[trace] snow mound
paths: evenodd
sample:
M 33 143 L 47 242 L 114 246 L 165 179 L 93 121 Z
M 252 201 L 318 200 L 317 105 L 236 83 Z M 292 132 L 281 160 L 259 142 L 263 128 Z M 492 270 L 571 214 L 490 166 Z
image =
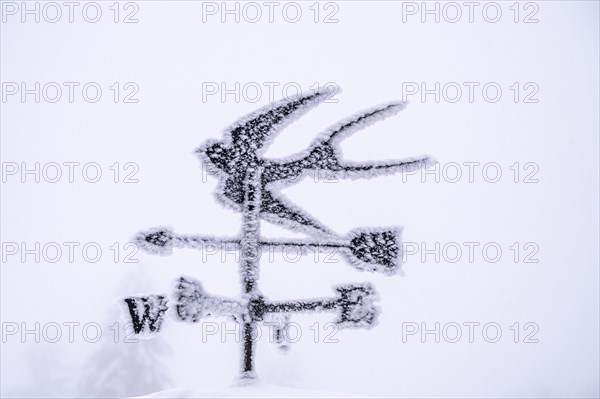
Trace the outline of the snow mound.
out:
M 171 399 L 178 398 L 364 398 L 364 396 L 360 396 L 344 393 L 340 393 L 308 390 L 284 387 L 266 384 L 258 382 L 243 384 L 236 384 L 225 387 L 218 387 L 213 389 L 199 390 L 176 388 L 162 391 L 130 399 L 136 399 L 167 398 Z

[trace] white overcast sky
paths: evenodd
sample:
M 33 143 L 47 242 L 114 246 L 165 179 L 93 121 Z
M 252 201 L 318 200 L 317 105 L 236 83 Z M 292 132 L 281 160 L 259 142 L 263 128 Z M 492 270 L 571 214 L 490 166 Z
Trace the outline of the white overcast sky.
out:
M 330 183 L 308 179 L 285 190 L 287 196 L 341 235 L 356 227 L 403 225 L 403 240 L 431 247 L 458 242 L 464 251 L 458 262 L 409 255 L 401 278 L 357 272 L 339 259 L 337 265 L 304 257 L 300 262 L 263 262 L 260 282 L 263 293 L 270 298 L 285 299 L 333 295 L 332 284 L 371 281 L 378 288 L 383 313 L 379 325 L 371 331 L 341 331 L 338 344 L 312 343 L 312 337 L 295 344 L 286 358 L 260 343 L 257 369 L 265 382 L 299 388 L 396 397 L 597 397 L 599 393 L 598 151 L 599 107 L 598 1 L 498 2 L 502 15 L 492 24 L 495 9 L 481 2 L 469 23 L 468 8 L 458 1 L 463 17 L 453 24 L 454 11 L 440 3 L 441 19 L 410 12 L 422 3 L 344 1 L 328 4 L 298 3 L 303 15 L 296 24 L 285 20 L 281 2 L 268 22 L 268 9 L 261 1 L 262 19 L 252 24 L 253 10 L 240 3 L 240 23 L 227 14 L 225 23 L 204 4 L 190 1 L 143 1 L 121 6 L 117 24 L 111 2 L 98 2 L 103 14 L 96 24 L 82 18 L 83 1 L 70 24 L 66 6 L 59 22 L 50 23 L 54 10 L 47 8 L 39 23 L 4 3 L 1 31 L 1 158 L 5 175 L 16 162 L 18 172 L 3 177 L 1 198 L 3 257 L 1 268 L 1 316 L 4 333 L 8 325 L 33 328 L 34 323 L 97 322 L 109 336 L 118 295 L 170 292 L 172 282 L 183 273 L 200 279 L 208 291 L 222 296 L 239 294 L 236 262 L 183 249 L 168 258 L 136 253 L 137 264 L 115 262 L 110 247 L 115 241 L 122 247 L 137 230 L 168 224 L 181 233 L 232 235 L 239 231 L 241 217 L 213 200 L 217 179 L 204 176 L 193 150 L 207 139 L 218 139 L 230 122 L 270 102 L 268 84 L 273 86 L 275 100 L 283 97 L 282 87 L 309 89 L 329 82 L 342 88 L 335 103 L 323 104 L 283 131 L 266 155 L 279 158 L 304 149 L 321 130 L 358 110 L 406 96 L 406 88 L 433 89 L 439 81 L 442 98 L 408 96 L 409 106 L 398 115 L 358 133 L 343 144 L 345 158 L 357 160 L 393 159 L 425 153 L 435 156 L 451 179 L 460 164 L 462 177 L 456 184 L 432 175 L 394 176 Z M 2 396 L 70 396 L 73 383 L 91 372 L 85 362 L 100 346 L 76 337 L 74 342 L 38 343 L 19 333 L 4 337 L 1 360 Z M 162 335 L 172 350 L 161 366 L 171 370 L 174 386 L 202 387 L 227 384 L 238 370 L 237 343 L 200 342 L 200 328 L 168 319 Z M 6 243 L 78 243 L 73 264 L 66 253 L 56 263 L 6 254 Z M 402 342 L 402 331 L 410 322 L 433 328 L 436 323 L 462 325 L 463 338 L 456 343 L 415 335 Z M 31 167 L 59 163 L 64 176 L 56 183 L 21 176 L 21 166 Z M 97 184 L 86 182 L 81 175 L 82 164 L 99 163 L 103 175 Z M 237 82 L 248 91 L 237 103 L 233 95 L 207 95 L 206 87 L 234 89 Z M 497 344 L 482 339 L 481 325 L 497 322 L 503 333 Z M 104 250 L 97 264 L 85 261 L 80 248 L 94 241 Z M 86 102 L 80 89 L 92 81 L 103 89 L 97 103 Z M 497 243 L 503 254 L 495 264 L 484 259 L 480 250 L 487 243 Z M 30 90 L 40 81 L 41 100 L 9 93 L 24 82 Z M 331 322 L 333 315 L 296 317 L 306 335 L 314 321 Z M 487 182 L 481 174 L 484 164 L 491 177 L 497 165 L 503 174 L 497 183 Z M 535 323 L 537 343 L 524 343 L 527 323 Z M 488 83 L 488 100 L 497 86 L 503 93 L 497 102 L 486 101 L 481 89 Z M 480 323 L 472 344 L 466 336 L 468 322 Z M 79 162 L 72 184 L 68 181 L 66 162 Z M 265 224 L 263 234 L 275 237 L 290 234 Z M 464 242 L 479 242 L 471 263 Z M 61 99 L 52 104 L 54 85 L 55 81 L 63 90 Z M 65 82 L 77 82 L 72 104 Z M 136 104 L 121 101 L 137 87 Z M 469 162 L 477 162 L 472 183 L 467 176 Z M 463 89 L 460 100 L 451 103 L 457 85 Z M 139 183 L 122 183 L 131 170 Z M 37 379 L 53 388 L 33 389 Z M 121 23 L 130 12 L 138 23 Z M 533 251 L 537 264 L 522 261 Z M 473 87 L 473 102 L 468 101 L 468 86 Z M 114 162 L 121 172 L 114 183 Z M 40 358 L 49 367 L 34 368 Z M 118 85 L 119 103 L 112 101 Z M 263 90 L 254 102 L 256 86 Z M 520 333 L 515 344 L 515 322 Z

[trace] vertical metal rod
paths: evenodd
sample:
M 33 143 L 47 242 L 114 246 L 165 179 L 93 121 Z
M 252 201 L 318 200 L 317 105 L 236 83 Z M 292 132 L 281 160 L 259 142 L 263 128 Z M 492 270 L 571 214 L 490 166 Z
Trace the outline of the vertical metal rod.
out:
M 260 248 L 259 249 L 260 223 L 259 217 L 261 193 L 260 178 L 261 172 L 260 168 L 250 166 L 246 172 L 244 196 L 244 201 L 242 207 L 242 237 L 240 243 L 240 266 L 242 281 L 242 289 L 245 297 L 249 299 L 257 292 L 256 281 L 258 277 Z M 243 328 L 243 358 L 240 378 L 247 379 L 252 379 L 257 377 L 254 369 L 254 356 L 255 344 L 253 334 L 255 327 L 255 321 L 251 319 L 244 321 Z M 248 313 L 253 318 L 248 307 Z

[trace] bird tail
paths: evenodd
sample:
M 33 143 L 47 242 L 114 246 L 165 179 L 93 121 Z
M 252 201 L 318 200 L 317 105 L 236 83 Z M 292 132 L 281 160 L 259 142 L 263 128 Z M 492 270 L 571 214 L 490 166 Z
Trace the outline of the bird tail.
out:
M 383 104 L 370 109 L 364 110 L 340 122 L 329 129 L 322 135 L 326 138 L 323 141 L 333 145 L 337 144 L 338 142 L 356 132 L 376 122 L 387 118 L 396 114 L 405 108 L 407 104 L 406 102 L 390 102 L 392 103 Z

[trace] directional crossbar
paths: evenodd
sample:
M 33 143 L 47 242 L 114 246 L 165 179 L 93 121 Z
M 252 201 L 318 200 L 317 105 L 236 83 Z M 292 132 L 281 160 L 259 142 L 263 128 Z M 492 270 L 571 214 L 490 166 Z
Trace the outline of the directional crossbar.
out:
M 200 282 L 186 277 L 181 277 L 175 287 L 175 309 L 179 320 L 197 324 L 203 317 L 212 316 L 234 316 L 238 322 L 262 322 L 266 314 L 273 313 L 286 313 L 332 311 L 338 311 L 338 316 L 335 322 L 341 327 L 362 327 L 369 328 L 375 324 L 377 318 L 378 310 L 374 304 L 378 297 L 372 285 L 368 283 L 356 284 L 348 284 L 336 286 L 337 296 L 333 298 L 323 298 L 288 301 L 265 301 L 262 296 L 257 295 L 244 299 L 233 299 L 209 295 L 204 291 Z M 136 333 L 160 331 L 161 324 L 165 313 L 168 308 L 166 295 L 144 297 L 130 297 L 123 299 L 128 307 L 134 327 Z

